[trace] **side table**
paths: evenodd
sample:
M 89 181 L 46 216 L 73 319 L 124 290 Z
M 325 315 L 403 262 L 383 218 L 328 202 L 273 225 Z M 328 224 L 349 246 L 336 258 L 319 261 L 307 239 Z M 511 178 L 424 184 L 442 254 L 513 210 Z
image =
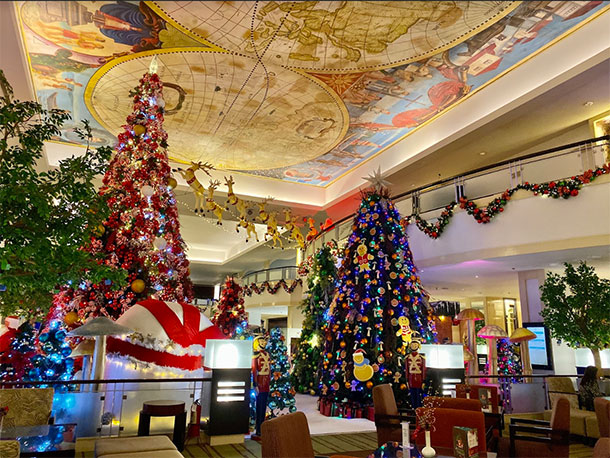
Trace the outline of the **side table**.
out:
M 138 428 L 138 436 L 150 436 L 150 417 L 166 417 L 171 416 L 175 417 L 174 424 L 174 428 L 172 441 L 180 452 L 184 449 L 187 413 L 185 409 L 185 403 L 180 401 L 164 400 L 157 400 L 153 401 L 148 401 L 143 403 L 143 407 L 140 412 Z

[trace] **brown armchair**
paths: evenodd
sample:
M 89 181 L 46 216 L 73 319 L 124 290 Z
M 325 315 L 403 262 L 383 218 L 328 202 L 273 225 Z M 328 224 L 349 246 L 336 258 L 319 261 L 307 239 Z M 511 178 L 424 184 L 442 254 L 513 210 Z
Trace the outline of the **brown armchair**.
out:
M 293 457 L 306 458 L 315 458 L 309 429 L 306 416 L 301 412 L 297 412 L 285 415 L 282 415 L 272 419 L 264 421 L 261 426 L 262 452 L 262 458 L 289 458 Z M 339 455 L 335 455 L 329 458 L 351 458 Z
M 603 398 L 596 398 L 594 401 L 595 410 L 598 422 L 600 436 L 595 445 L 593 453 L 593 458 L 610 458 L 610 401 Z
M 513 457 L 541 457 L 568 458 L 569 454 L 570 412 L 570 401 L 565 398 L 560 398 L 555 401 L 550 421 L 512 418 L 509 426 L 510 438 L 508 456 Z M 506 446 L 500 448 L 499 457 L 506 456 Z M 525 433 L 528 435 L 521 435 L 517 433 Z
M 5 458 L 19 458 L 20 454 L 20 445 L 18 441 L 14 440 L 0 440 L 0 457 Z
M 54 393 L 53 388 L 18 388 L 14 389 L 4 389 L 0 390 L 0 407 L 8 406 L 9 410 L 3 421 L 3 427 L 33 426 L 49 424 L 52 420 L 51 416 Z
M 414 412 L 399 412 L 396 403 L 392 387 L 390 384 L 383 384 L 374 387 L 372 391 L 375 416 L 375 423 L 377 434 L 378 447 L 390 441 L 396 441 L 400 442 L 402 439 L 402 431 L 401 422 L 408 421 L 415 426 L 416 420 Z

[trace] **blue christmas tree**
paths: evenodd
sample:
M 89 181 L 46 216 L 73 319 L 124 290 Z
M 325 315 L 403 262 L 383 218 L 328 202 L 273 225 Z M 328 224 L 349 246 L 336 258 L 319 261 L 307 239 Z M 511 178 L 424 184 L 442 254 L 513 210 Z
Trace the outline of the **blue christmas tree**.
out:
M 271 362 L 270 373 L 270 388 L 269 392 L 268 405 L 270 412 L 270 417 L 274 417 L 280 414 L 282 410 L 286 409 L 291 413 L 296 411 L 296 402 L 294 397 L 295 391 L 290 382 L 290 364 L 288 359 L 287 348 L 285 344 L 285 339 L 280 328 L 273 328 L 270 332 L 270 337 L 266 349 L 269 354 Z
M 38 337 L 38 353 L 31 358 L 32 366 L 25 375 L 24 379 L 33 381 L 48 380 L 70 380 L 74 364 L 74 360 L 69 357 L 71 350 L 70 346 L 66 341 L 66 331 L 61 328 L 59 321 L 52 321 L 47 331 L 41 333 Z M 57 390 L 66 389 L 58 384 L 55 388 Z

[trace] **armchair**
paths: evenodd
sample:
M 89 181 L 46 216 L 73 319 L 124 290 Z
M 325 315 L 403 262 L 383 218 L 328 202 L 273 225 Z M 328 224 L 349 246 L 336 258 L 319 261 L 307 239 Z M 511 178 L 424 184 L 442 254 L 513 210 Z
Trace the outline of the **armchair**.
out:
M 512 418 L 509 427 L 509 457 L 545 457 L 568 458 L 569 454 L 570 412 L 570 402 L 565 398 L 560 398 L 555 401 L 550 421 Z M 523 435 L 517 433 L 527 433 Z
M 610 400 L 602 398 L 596 398 L 594 401 L 595 410 L 597 417 L 600 436 L 595 445 L 593 452 L 593 458 L 610 458 Z
M 4 389 L 0 390 L 0 407 L 8 406 L 9 410 L 3 421 L 3 427 L 33 426 L 49 424 L 53 421 L 51 415 L 53 402 L 54 392 L 53 388 L 16 388 L 14 389 Z
M 293 457 L 297 452 L 299 457 L 308 458 L 321 458 L 314 456 L 314 452 L 307 420 L 306 416 L 301 411 L 281 416 L 263 422 L 261 426 L 262 440 L 262 458 L 282 458 Z M 346 456 L 335 455 L 329 458 L 351 458 Z
M 414 412 L 399 412 L 391 385 L 387 384 L 384 384 L 373 387 L 373 400 L 375 416 L 375 424 L 377 432 L 377 439 L 379 447 L 390 441 L 395 441 L 400 442 L 402 439 L 402 431 L 401 422 L 407 421 L 415 426 L 416 420 Z

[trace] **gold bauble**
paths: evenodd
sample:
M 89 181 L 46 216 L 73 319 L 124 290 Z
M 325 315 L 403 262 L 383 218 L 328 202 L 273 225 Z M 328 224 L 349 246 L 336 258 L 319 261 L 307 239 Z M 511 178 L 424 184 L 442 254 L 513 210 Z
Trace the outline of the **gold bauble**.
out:
M 133 131 L 134 129 L 134 134 L 137 136 L 142 136 L 146 131 L 146 127 L 142 125 L 135 125 Z
M 168 188 L 173 189 L 175 189 L 177 185 L 177 181 L 175 178 L 171 177 L 169 177 L 167 183 Z
M 141 293 L 145 290 L 146 286 L 145 282 L 144 281 L 140 279 L 135 279 L 131 284 L 131 290 L 137 294 Z
M 70 326 L 77 322 L 79 318 L 77 313 L 73 311 L 69 312 L 65 315 L 63 320 L 66 325 Z

